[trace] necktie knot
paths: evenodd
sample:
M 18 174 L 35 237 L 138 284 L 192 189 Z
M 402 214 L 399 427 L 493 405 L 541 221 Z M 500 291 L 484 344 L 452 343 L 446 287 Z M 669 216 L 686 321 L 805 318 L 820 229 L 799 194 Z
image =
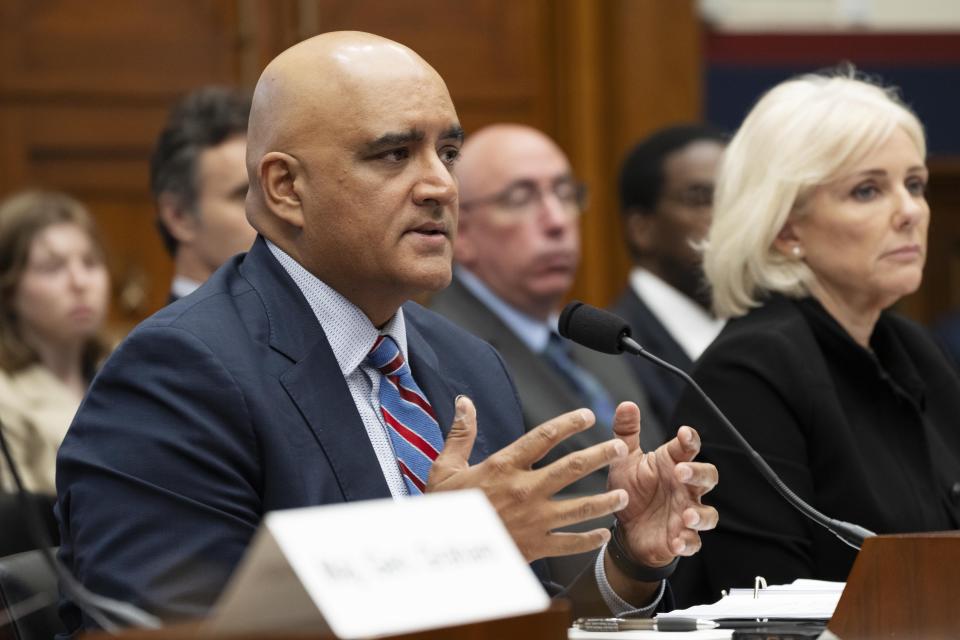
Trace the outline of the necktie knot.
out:
M 570 351 L 567 344 L 561 336 L 554 332 L 550 332 L 547 344 L 545 351 L 552 355 L 557 355 L 568 358 L 570 357 Z
M 367 361 L 371 366 L 379 371 L 383 376 L 401 376 L 407 373 L 408 369 L 402 353 L 393 338 L 388 335 L 380 335 L 377 339 L 367 357 Z

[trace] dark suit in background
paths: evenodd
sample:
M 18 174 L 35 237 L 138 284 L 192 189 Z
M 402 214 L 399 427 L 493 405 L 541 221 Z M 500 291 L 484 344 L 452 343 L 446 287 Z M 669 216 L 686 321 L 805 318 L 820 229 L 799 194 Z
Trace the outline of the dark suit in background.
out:
M 628 286 L 611 308 L 613 312 L 625 319 L 631 327 L 633 336 L 647 351 L 689 373 L 693 363 L 686 352 L 677 342 L 640 297 Z M 685 383 L 680 377 L 642 358 L 630 356 L 624 356 L 629 362 L 631 368 L 647 393 L 652 410 L 658 422 L 668 430 L 674 426 L 671 422 L 673 411 L 680 396 L 684 389 Z
M 496 314 L 467 289 L 455 276 L 452 285 L 432 298 L 430 308 L 445 316 L 461 327 L 492 345 L 502 356 L 517 387 L 526 428 L 530 429 L 555 416 L 584 406 L 576 392 L 545 357 L 532 351 Z M 570 342 L 572 360 L 595 376 L 615 402 L 629 400 L 639 403 L 643 416 L 641 442 L 644 450 L 653 450 L 667 439 L 649 407 L 643 389 L 636 382 L 622 356 L 605 355 Z M 544 459 L 543 464 L 611 438 L 610 425 L 597 424 L 592 428 L 561 443 Z M 572 580 L 596 554 L 590 553 L 548 560 L 552 576 L 564 585 Z M 606 490 L 606 469 L 602 469 L 570 485 L 563 493 L 586 495 Z M 610 526 L 612 517 L 601 522 L 593 521 L 578 529 L 586 530 L 593 526 Z
M 548 360 L 533 351 L 492 311 L 475 296 L 455 277 L 451 285 L 431 298 L 429 307 L 493 346 L 503 358 L 516 386 L 526 427 L 530 429 L 558 415 L 584 406 L 574 391 Z M 636 383 L 622 357 L 604 354 L 571 343 L 571 356 L 577 364 L 594 375 L 608 391 L 615 402 L 630 400 L 638 403 L 643 413 L 642 446 L 651 451 L 665 441 L 664 433 L 657 420 L 651 418 L 644 390 Z M 550 453 L 545 463 L 572 452 L 611 438 L 608 425 L 599 425 L 567 439 Z M 569 489 L 579 493 L 592 493 L 605 490 L 605 469 L 571 485 Z
M 719 327 L 711 328 L 706 317 L 710 304 L 709 294 L 704 288 L 700 254 L 693 246 L 705 237 L 710 224 L 715 177 L 725 144 L 725 135 L 708 125 L 682 124 L 658 130 L 637 143 L 626 155 L 621 165 L 618 184 L 625 243 L 634 265 L 626 288 L 611 309 L 631 325 L 634 338 L 651 353 L 687 372 L 699 353 L 719 331 Z M 677 426 L 671 422 L 673 411 L 685 384 L 680 378 L 642 358 L 630 358 L 633 370 L 646 389 L 656 416 L 668 431 Z M 692 314 L 693 326 L 673 316 L 678 313 Z

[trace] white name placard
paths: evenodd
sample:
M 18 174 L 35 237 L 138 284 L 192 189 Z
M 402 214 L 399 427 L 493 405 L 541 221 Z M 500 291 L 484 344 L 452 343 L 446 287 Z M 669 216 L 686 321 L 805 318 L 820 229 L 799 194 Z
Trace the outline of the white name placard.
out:
M 399 634 L 544 611 L 550 600 L 483 493 L 476 490 L 281 511 L 267 514 L 246 556 L 226 588 L 207 623 L 209 632 L 280 631 L 296 630 L 319 631 L 330 629 L 338 638 L 349 639 Z

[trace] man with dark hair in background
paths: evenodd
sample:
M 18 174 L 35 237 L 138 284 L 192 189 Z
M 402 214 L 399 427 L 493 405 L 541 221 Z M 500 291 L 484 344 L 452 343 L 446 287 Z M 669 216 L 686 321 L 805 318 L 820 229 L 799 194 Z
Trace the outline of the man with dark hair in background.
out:
M 706 125 L 681 125 L 659 130 L 635 146 L 623 161 L 619 181 L 621 208 L 627 245 L 634 264 L 628 286 L 611 309 L 630 323 L 634 337 L 652 353 L 686 370 L 718 334 L 723 323 L 711 315 L 709 293 L 703 284 L 700 255 L 693 245 L 705 237 L 710 224 L 714 183 L 726 138 L 720 131 Z M 648 394 L 657 419 L 668 427 L 683 384 L 678 377 L 640 358 L 630 358 L 630 362 Z
M 231 88 L 210 86 L 195 90 L 175 105 L 157 141 L 151 160 L 151 187 L 157 206 L 157 226 L 165 246 L 174 260 L 175 272 L 170 295 L 171 302 L 192 292 L 232 255 L 248 250 L 257 234 L 246 220 L 244 204 L 248 183 L 245 162 L 247 122 L 251 100 L 244 94 Z

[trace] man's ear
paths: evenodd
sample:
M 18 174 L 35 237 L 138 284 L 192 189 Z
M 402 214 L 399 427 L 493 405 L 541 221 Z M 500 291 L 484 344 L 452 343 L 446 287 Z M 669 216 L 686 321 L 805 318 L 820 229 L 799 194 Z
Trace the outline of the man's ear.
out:
M 291 155 L 280 152 L 269 152 L 260 159 L 258 176 L 267 209 L 276 217 L 301 231 L 305 225 L 302 194 L 303 174 L 299 161 Z
M 632 208 L 624 211 L 625 230 L 629 244 L 636 252 L 642 254 L 653 253 L 658 242 L 659 228 L 657 216 L 650 212 L 637 208 Z
M 199 219 L 196 213 L 188 210 L 183 206 L 179 197 L 172 193 L 164 192 L 159 195 L 157 203 L 158 216 L 165 229 L 176 239 L 177 243 L 187 245 L 191 244 L 196 236 L 199 225 Z

